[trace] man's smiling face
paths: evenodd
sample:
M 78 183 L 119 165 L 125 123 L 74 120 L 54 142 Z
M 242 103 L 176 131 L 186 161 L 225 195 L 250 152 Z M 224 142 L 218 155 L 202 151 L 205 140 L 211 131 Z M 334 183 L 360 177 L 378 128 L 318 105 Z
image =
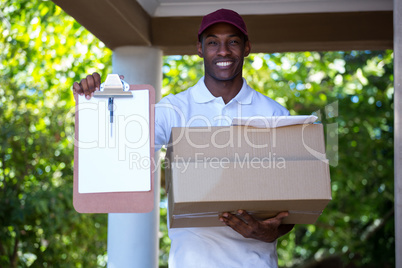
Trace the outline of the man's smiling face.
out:
M 227 23 L 218 23 L 211 26 L 204 31 L 199 42 L 197 47 L 199 56 L 204 58 L 205 76 L 205 80 L 212 79 L 216 82 L 221 81 L 230 81 L 236 78 L 238 79 L 242 77 L 242 70 L 244 59 L 250 52 L 250 43 L 246 39 L 243 33 L 239 29 L 232 25 Z

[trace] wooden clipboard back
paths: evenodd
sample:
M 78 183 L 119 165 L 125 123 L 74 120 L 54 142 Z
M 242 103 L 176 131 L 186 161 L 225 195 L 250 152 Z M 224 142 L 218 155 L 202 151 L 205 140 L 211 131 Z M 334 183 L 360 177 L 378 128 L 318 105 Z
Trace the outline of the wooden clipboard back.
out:
M 150 161 L 151 185 L 151 190 L 144 192 L 124 192 L 102 193 L 87 193 L 83 194 L 78 192 L 79 172 L 79 148 L 75 143 L 74 150 L 74 172 L 73 195 L 73 205 L 76 211 L 80 213 L 144 213 L 151 212 L 154 207 L 154 179 L 155 161 Z M 149 112 L 150 142 L 150 156 L 152 160 L 155 155 L 155 123 L 155 89 L 150 85 L 130 85 L 130 90 L 149 90 Z M 79 141 L 79 117 L 77 96 L 75 96 L 76 100 L 75 127 L 75 141 Z

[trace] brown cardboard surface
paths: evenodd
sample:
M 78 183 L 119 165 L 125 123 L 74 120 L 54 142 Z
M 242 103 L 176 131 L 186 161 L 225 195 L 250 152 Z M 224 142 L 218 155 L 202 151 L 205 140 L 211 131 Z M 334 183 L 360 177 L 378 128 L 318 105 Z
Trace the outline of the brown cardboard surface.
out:
M 154 161 L 150 161 L 151 165 L 150 169 L 151 175 L 151 191 L 143 192 L 129 192 L 107 193 L 87 193 L 83 194 L 78 192 L 78 182 L 79 178 L 78 173 L 79 165 L 78 157 L 79 159 L 78 148 L 76 145 L 74 151 L 74 173 L 73 196 L 73 205 L 76 211 L 80 213 L 143 213 L 152 211 L 154 204 L 154 176 L 152 172 L 154 169 Z M 130 90 L 149 90 L 150 110 L 150 131 L 151 135 L 150 140 L 151 147 L 150 150 L 150 157 L 154 158 L 154 120 L 155 116 L 154 109 L 155 91 L 153 87 L 149 85 L 130 85 Z M 75 121 L 75 140 L 79 140 L 78 131 L 79 110 L 77 104 L 76 108 Z
M 282 211 L 289 211 L 290 215 L 285 219 L 284 223 L 314 223 L 331 198 L 330 177 L 328 163 L 326 159 L 322 125 L 317 124 L 291 126 L 274 129 L 259 129 L 241 126 L 202 128 L 178 128 L 172 130 L 172 146 L 168 148 L 167 157 L 168 166 L 166 172 L 170 222 L 170 227 L 222 226 L 217 216 L 223 212 L 234 212 L 240 209 L 246 210 L 260 218 L 269 218 Z
M 307 124 L 265 129 L 242 126 L 218 127 L 201 127 L 179 128 L 172 128 L 171 139 L 168 149 L 168 153 L 174 153 L 175 156 L 179 156 L 185 158 L 194 158 L 196 154 L 201 154 L 206 157 L 230 157 L 237 153 L 242 155 L 249 154 L 259 157 L 274 156 L 281 156 L 290 159 L 326 159 L 325 152 L 325 145 L 323 133 L 323 126 L 320 124 Z

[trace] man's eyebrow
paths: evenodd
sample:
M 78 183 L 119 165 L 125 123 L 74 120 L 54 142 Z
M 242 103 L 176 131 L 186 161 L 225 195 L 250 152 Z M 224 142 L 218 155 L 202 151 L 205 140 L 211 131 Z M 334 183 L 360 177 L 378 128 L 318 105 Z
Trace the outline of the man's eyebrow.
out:
M 212 37 L 217 38 L 217 36 L 212 34 L 207 35 L 205 38 Z

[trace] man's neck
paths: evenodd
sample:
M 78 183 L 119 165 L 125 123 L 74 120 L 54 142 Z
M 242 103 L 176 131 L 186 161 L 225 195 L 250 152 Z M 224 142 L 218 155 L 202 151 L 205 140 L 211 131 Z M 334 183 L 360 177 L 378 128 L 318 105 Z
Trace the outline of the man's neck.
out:
M 211 93 L 213 96 L 218 97 L 222 97 L 223 100 L 225 104 L 226 104 L 231 100 L 239 93 L 241 89 L 243 84 L 243 80 L 241 76 L 235 79 L 227 81 L 219 81 L 211 78 L 207 76 L 205 76 L 204 82 L 207 88 Z

